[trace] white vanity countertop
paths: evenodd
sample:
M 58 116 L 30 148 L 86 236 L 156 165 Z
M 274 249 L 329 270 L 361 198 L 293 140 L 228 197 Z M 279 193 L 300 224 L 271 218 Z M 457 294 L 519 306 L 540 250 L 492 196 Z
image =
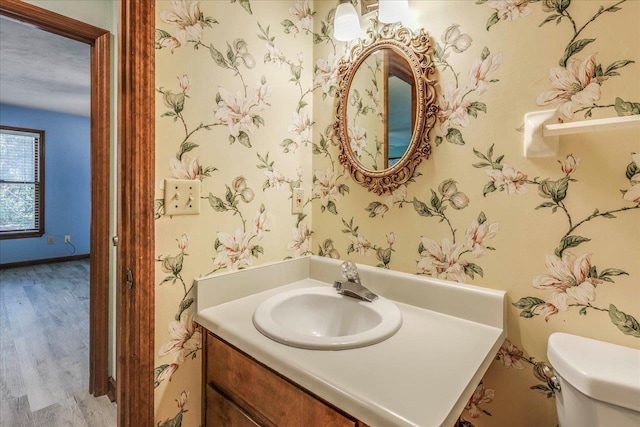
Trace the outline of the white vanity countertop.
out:
M 284 345 L 267 338 L 255 329 L 252 320 L 253 313 L 260 303 L 277 293 L 302 287 L 329 286 L 329 277 L 339 278 L 339 262 L 312 256 L 294 260 L 271 264 L 251 269 L 198 280 L 197 322 L 224 340 L 308 390 L 371 426 L 453 426 L 504 340 L 504 293 L 363 266 L 359 266 L 363 284 L 381 295 L 394 300 L 402 312 L 403 325 L 395 335 L 381 343 L 356 349 L 333 351 L 300 349 Z M 444 303 L 443 309 L 437 311 L 428 306 L 432 303 Z M 465 309 L 460 307 L 460 303 L 471 304 Z M 454 316 L 465 312 L 464 318 Z M 400 301 L 409 300 L 414 306 Z

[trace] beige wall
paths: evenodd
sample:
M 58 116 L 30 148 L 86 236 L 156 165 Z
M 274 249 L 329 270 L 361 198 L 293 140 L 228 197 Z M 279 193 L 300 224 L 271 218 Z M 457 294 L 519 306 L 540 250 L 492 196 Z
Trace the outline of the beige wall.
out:
M 200 338 L 191 321 L 191 280 L 204 274 L 313 252 L 412 273 L 426 274 L 508 291 L 508 339 L 462 417 L 472 426 L 556 426 L 554 401 L 547 396 L 546 385 L 534 376 L 534 362 L 545 360 L 548 335 L 563 331 L 639 348 L 637 320 L 640 316 L 640 246 L 637 174 L 640 133 L 636 130 L 563 137 L 559 155 L 546 159 L 525 159 L 522 154 L 522 118 L 526 112 L 558 107 L 579 121 L 591 105 L 593 118 L 609 117 L 640 109 L 640 82 L 637 78 L 640 55 L 639 1 L 628 1 L 598 15 L 599 3 L 575 0 L 559 12 L 548 9 L 543 2 L 525 2 L 411 1 L 413 26 L 426 28 L 435 44 L 440 112 L 438 123 L 431 133 L 432 157 L 419 165 L 416 181 L 392 194 L 378 197 L 355 184 L 337 161 L 338 146 L 329 129 L 333 121 L 335 64 L 346 47 L 330 39 L 333 1 L 259 1 L 243 2 L 201 1 L 202 18 L 187 19 L 189 9 L 158 1 L 157 32 L 157 199 L 161 198 L 164 177 L 190 177 L 203 180 L 202 213 L 196 217 L 158 217 L 156 224 L 156 423 L 180 419 L 187 427 L 200 425 Z M 290 187 L 305 189 L 305 217 L 290 215 Z M 573 44 L 574 56 L 558 65 L 574 35 L 571 19 L 583 30 L 575 39 L 593 41 Z M 565 15 L 559 23 L 539 24 L 558 12 Z M 564 95 L 571 103 L 551 100 L 553 95 Z M 605 9 L 617 2 L 603 1 Z M 311 20 L 307 5 L 316 13 Z

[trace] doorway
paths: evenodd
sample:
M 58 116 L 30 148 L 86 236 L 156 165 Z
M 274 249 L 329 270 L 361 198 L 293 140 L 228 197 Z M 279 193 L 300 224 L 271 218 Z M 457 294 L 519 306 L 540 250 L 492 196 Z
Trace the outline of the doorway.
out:
M 89 392 L 97 397 L 107 394 L 110 390 L 108 371 L 109 292 L 109 213 L 110 111 L 110 33 L 106 30 L 75 20 L 17 0 L 1 0 L 0 5 L 0 15 L 18 21 L 34 26 L 43 30 L 88 44 L 91 48 L 91 147 L 90 151 L 91 165 L 90 273 L 89 342 Z

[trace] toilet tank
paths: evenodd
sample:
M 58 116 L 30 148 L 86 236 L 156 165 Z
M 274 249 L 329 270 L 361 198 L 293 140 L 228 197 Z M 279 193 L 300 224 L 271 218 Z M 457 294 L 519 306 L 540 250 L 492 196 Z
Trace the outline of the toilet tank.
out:
M 556 396 L 559 422 L 561 427 L 640 427 L 640 350 L 612 344 L 564 333 L 554 333 L 549 337 L 547 356 L 557 375 L 562 389 Z

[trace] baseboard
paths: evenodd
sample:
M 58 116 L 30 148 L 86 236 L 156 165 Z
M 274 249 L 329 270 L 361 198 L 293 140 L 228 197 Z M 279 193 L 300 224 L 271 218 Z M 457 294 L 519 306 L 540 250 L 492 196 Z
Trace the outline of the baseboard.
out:
M 109 376 L 108 383 L 107 396 L 110 400 L 112 402 L 116 402 L 116 381 L 113 377 Z
M 6 269 L 44 264 L 64 262 L 72 261 L 90 258 L 90 254 L 82 254 L 76 255 L 62 257 L 34 260 L 25 261 L 10 263 L 0 264 L 0 269 Z

